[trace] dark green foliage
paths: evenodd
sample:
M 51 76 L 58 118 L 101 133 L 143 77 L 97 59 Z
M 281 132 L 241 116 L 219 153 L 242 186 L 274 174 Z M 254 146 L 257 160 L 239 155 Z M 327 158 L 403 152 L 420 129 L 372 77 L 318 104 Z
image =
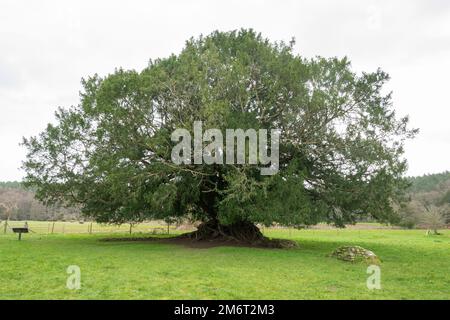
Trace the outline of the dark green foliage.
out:
M 29 152 L 24 167 L 27 173 L 25 185 L 35 187 L 37 198 L 49 204 L 62 201 L 68 205 L 80 205 L 84 214 L 102 222 L 124 223 L 153 219 L 176 219 L 186 217 L 203 220 L 217 220 L 228 225 L 245 221 L 268 224 L 277 223 L 297 226 L 325 221 L 341 226 L 367 215 L 383 222 L 396 218 L 392 206 L 407 184 L 403 177 L 407 163 L 401 159 L 405 139 L 413 137 L 416 131 L 407 129 L 408 118 L 397 119 L 391 104 L 391 95 L 382 93 L 383 84 L 390 78 L 382 70 L 358 75 L 351 70 L 349 59 L 326 58 L 305 59 L 292 53 L 292 43 L 272 43 L 250 29 L 230 32 L 215 32 L 209 36 L 189 40 L 179 55 L 153 61 L 142 72 L 118 70 L 104 79 L 96 75 L 83 81 L 80 105 L 56 111 L 57 126 L 50 125 L 38 136 L 23 140 Z M 261 176 L 256 165 L 174 165 L 170 158 L 173 145 L 169 135 L 178 127 L 191 131 L 195 120 L 203 120 L 204 128 L 281 129 L 280 170 L 276 176 Z

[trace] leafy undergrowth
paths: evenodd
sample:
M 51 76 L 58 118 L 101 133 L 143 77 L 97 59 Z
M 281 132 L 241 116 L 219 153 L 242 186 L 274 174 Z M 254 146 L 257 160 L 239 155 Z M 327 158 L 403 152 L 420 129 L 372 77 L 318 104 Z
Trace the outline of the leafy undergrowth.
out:
M 185 246 L 156 241 L 99 241 L 106 238 L 121 237 L 125 235 L 49 235 L 27 234 L 20 243 L 14 235 L 0 235 L 0 299 L 450 299 L 450 232 L 446 230 L 442 236 L 426 236 L 422 230 L 290 230 L 270 230 L 265 232 L 265 236 L 297 240 L 300 247 L 292 249 L 269 249 L 238 247 L 189 248 Z M 341 245 L 359 245 L 376 253 L 381 258 L 381 290 L 368 290 L 366 286 L 367 274 L 367 265 L 340 261 L 329 256 L 332 251 Z M 69 290 L 66 286 L 67 276 L 66 270 L 69 265 L 78 265 L 81 270 L 81 290 Z

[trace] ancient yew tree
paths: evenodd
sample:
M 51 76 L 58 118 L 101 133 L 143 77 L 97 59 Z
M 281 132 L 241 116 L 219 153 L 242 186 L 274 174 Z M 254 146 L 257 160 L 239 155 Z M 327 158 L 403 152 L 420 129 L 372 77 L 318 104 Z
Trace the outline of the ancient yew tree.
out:
M 407 165 L 402 158 L 404 141 L 416 133 L 407 128 L 408 119 L 395 117 L 390 95 L 382 89 L 389 76 L 381 70 L 370 73 L 355 74 L 347 58 L 322 58 L 306 59 L 293 53 L 293 43 L 273 43 L 249 29 L 232 32 L 215 32 L 208 36 L 189 40 L 180 54 L 153 61 L 142 72 L 119 70 L 105 77 L 93 76 L 84 80 L 79 105 L 56 111 L 56 122 L 39 135 L 23 140 L 28 152 L 24 167 L 27 174 L 25 182 L 36 189 L 38 199 L 48 204 L 60 203 L 79 206 L 84 214 L 100 222 L 119 223 L 133 223 L 150 219 L 175 219 L 188 218 L 203 222 L 195 236 L 199 238 L 222 236 L 248 241 L 257 241 L 262 237 L 254 224 L 310 225 L 325 221 L 340 226 L 367 215 L 382 222 L 394 219 L 393 205 L 405 186 L 403 176 Z M 192 131 L 194 121 L 202 121 L 204 129 L 280 129 L 279 170 L 275 175 L 261 175 L 258 165 L 242 164 L 173 164 L 170 153 L 175 144 L 170 138 L 175 129 L 183 128 Z

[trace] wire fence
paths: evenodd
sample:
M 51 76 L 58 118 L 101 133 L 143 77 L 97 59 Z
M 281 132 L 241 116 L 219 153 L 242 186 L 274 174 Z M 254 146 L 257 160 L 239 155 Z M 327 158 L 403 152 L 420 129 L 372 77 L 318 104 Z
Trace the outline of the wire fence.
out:
M 13 233 L 13 228 L 19 228 L 28 227 L 30 233 L 41 234 L 106 234 L 110 233 L 131 234 L 137 233 L 156 234 L 173 234 L 191 231 L 196 229 L 193 225 L 187 224 L 169 224 L 164 221 L 160 220 L 158 221 L 149 221 L 137 224 L 125 224 L 119 225 L 103 224 L 87 221 L 0 221 L 0 235 Z M 356 230 L 401 229 L 398 227 L 388 226 L 377 223 L 359 223 L 355 225 L 347 226 L 346 230 Z M 287 232 L 289 236 L 300 229 L 283 226 L 270 226 L 272 227 L 259 226 L 262 232 L 273 231 L 283 231 Z M 340 229 L 334 227 L 326 224 L 319 224 L 315 226 L 308 227 L 308 229 L 315 230 L 334 229 L 338 233 Z
M 19 228 L 28 227 L 30 233 L 43 234 L 95 234 L 118 233 L 127 233 L 131 234 L 136 233 L 167 234 L 174 233 L 177 229 L 178 226 L 173 224 L 168 224 L 163 221 L 152 221 L 135 224 L 125 224 L 119 225 L 101 224 L 94 222 L 64 221 L 2 221 L 0 224 L 0 234 L 4 234 L 13 233 L 13 228 Z

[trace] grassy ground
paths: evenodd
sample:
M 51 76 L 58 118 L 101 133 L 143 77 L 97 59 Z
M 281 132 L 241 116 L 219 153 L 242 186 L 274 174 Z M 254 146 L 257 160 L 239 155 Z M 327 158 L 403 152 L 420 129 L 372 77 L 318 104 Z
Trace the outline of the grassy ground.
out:
M 154 242 L 105 242 L 100 239 L 118 235 L 26 234 L 23 241 L 17 241 L 15 234 L 0 235 L 0 299 L 450 299 L 450 232 L 446 230 L 442 236 L 425 236 L 424 230 L 305 230 L 272 230 L 265 231 L 268 236 L 293 239 L 299 242 L 299 248 L 290 250 L 225 247 L 198 249 Z M 357 244 L 374 251 L 382 260 L 381 269 L 381 290 L 368 290 L 366 286 L 366 265 L 342 262 L 328 256 L 336 247 L 346 244 Z M 81 270 L 81 290 L 66 289 L 67 271 L 69 265 L 78 265 Z

